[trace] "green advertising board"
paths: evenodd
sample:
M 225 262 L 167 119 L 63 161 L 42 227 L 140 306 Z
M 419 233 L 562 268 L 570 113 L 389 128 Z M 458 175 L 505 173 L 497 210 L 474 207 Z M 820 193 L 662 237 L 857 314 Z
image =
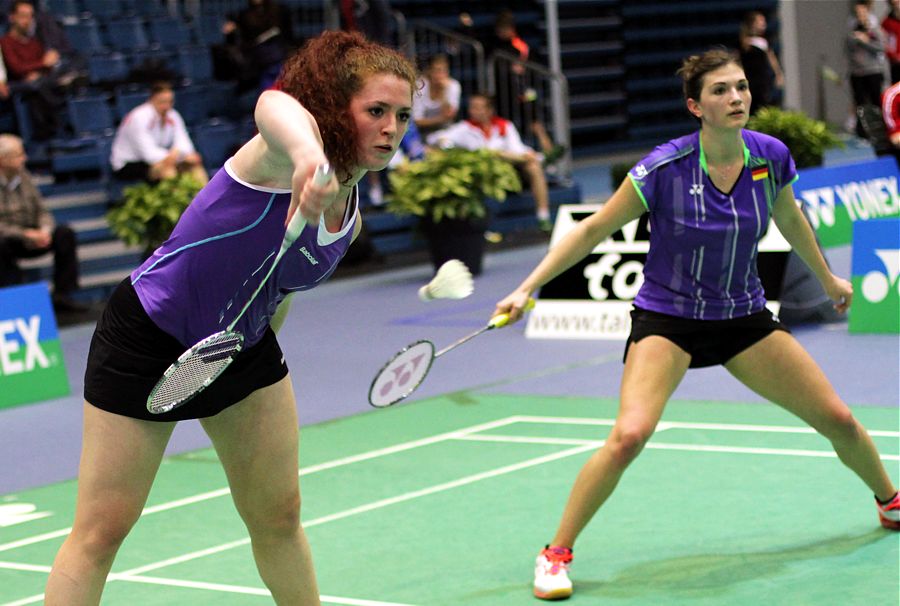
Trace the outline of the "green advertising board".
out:
M 827 248 L 851 244 L 853 237 L 853 226 L 858 223 L 880 218 L 900 216 L 900 194 L 898 190 L 900 171 L 892 156 L 871 161 L 824 168 L 806 169 L 799 171 L 800 179 L 794 184 L 795 196 L 801 201 L 823 247 Z
M 4 408 L 69 395 L 70 389 L 54 315 L 46 282 L 0 289 L 0 408 Z
M 854 296 L 849 319 L 849 330 L 853 333 L 889 333 L 900 334 L 900 218 L 890 218 L 854 223 L 851 269 Z

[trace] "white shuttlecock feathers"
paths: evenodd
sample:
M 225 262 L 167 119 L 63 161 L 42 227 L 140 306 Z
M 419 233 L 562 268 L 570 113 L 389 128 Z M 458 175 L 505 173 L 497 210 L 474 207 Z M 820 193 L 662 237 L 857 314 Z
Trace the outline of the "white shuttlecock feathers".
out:
M 419 298 L 423 301 L 428 301 L 436 299 L 461 299 L 470 295 L 473 291 L 473 281 L 471 273 L 464 263 L 455 258 L 444 263 L 438 270 L 434 278 L 426 285 L 419 289 Z

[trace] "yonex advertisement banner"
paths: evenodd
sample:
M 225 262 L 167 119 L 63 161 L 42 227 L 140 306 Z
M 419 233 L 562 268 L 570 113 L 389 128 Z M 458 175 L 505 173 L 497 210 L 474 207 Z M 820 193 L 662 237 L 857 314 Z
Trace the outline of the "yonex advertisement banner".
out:
M 643 282 L 643 267 L 649 248 L 649 215 L 645 214 L 640 218 L 627 224 L 608 239 L 596 246 L 590 254 L 541 288 L 534 310 L 529 314 L 525 335 L 530 338 L 555 338 L 625 340 L 630 332 L 630 312 L 633 300 Z M 759 274 L 773 311 L 778 311 L 777 299 L 790 246 L 771 222 L 766 236 L 760 241 L 758 258 Z M 560 205 L 550 244 L 551 248 L 580 221 L 588 217 L 603 205 Z
M 900 215 L 900 195 L 897 190 L 900 173 L 896 162 L 891 156 L 872 161 L 824 168 L 804 169 L 799 171 L 800 178 L 793 184 L 796 198 L 803 201 L 808 218 L 816 230 L 821 245 L 825 248 L 851 244 L 854 224 L 872 219 Z
M 849 332 L 854 333 L 900 333 L 900 218 L 874 220 L 854 223 L 851 269 L 854 296 L 849 318 Z
M 70 390 L 47 284 L 36 283 L 27 285 L 0 289 L 0 408 L 44 400 L 68 395 Z

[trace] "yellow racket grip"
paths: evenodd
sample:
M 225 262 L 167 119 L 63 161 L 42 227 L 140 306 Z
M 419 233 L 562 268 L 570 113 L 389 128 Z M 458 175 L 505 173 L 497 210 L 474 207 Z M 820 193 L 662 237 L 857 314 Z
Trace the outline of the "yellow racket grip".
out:
M 499 314 L 493 317 L 492 317 L 488 324 L 488 328 L 500 328 L 505 326 L 509 320 L 509 314 Z M 535 299 L 530 296 L 522 312 L 527 312 L 534 308 L 535 304 Z

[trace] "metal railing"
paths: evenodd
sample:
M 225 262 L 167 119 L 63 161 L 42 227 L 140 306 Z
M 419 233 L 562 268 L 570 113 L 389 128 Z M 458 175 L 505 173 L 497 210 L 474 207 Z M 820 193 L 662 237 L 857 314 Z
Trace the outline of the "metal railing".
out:
M 484 52 L 482 44 L 476 40 L 453 31 L 422 21 L 413 21 L 407 28 L 407 42 L 402 50 L 409 57 L 419 63 L 436 54 L 444 54 L 449 58 L 451 75 L 460 82 L 463 96 L 486 90 L 487 83 Z
M 519 57 L 502 51 L 497 51 L 488 59 L 487 74 L 488 82 L 487 91 L 494 96 L 496 113 L 500 116 L 512 121 L 527 140 L 533 129 L 532 124 L 537 121 L 546 129 L 554 143 L 565 146 L 566 152 L 557 164 L 561 177 L 570 177 L 572 168 L 571 153 L 568 81 L 563 74 L 540 64 L 528 61 L 521 61 Z M 535 142 L 536 149 L 540 149 L 539 143 Z

